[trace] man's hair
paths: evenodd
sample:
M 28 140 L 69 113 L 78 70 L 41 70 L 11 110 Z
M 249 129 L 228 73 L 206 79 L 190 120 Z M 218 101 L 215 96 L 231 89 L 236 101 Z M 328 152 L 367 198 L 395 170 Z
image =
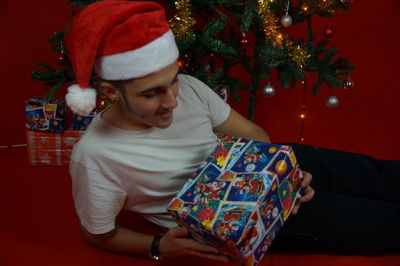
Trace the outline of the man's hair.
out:
M 128 110 L 132 112 L 133 112 L 132 106 L 130 104 L 128 100 L 127 93 L 125 87 L 125 81 L 123 80 L 102 80 L 102 82 L 106 82 L 109 83 L 118 89 L 121 93 L 124 100 L 124 104 L 127 109 Z
M 102 80 L 102 82 L 110 83 L 111 84 L 122 91 L 125 91 L 122 93 L 126 93 L 125 90 L 125 85 L 123 80 Z

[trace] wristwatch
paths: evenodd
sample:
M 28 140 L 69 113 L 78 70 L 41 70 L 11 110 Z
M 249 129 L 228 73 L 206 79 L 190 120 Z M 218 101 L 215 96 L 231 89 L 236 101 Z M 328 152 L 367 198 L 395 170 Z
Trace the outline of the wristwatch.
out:
M 164 259 L 163 258 L 160 253 L 159 246 L 161 238 L 165 235 L 161 234 L 157 234 L 153 239 L 151 244 L 150 253 L 149 255 L 152 259 L 160 261 Z

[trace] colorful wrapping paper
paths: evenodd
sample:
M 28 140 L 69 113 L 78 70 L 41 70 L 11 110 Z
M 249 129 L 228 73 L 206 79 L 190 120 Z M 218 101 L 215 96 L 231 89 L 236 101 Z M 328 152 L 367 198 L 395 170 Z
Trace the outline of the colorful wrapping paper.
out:
M 258 265 L 271 243 L 290 214 L 297 200 L 301 195 L 301 187 L 302 175 L 291 147 L 277 145 L 224 136 L 214 151 L 186 183 L 178 194 L 170 203 L 167 209 L 179 225 L 187 227 L 193 237 L 197 240 L 221 249 L 231 254 L 234 260 L 245 265 Z
M 30 99 L 25 102 L 26 122 L 26 128 L 33 130 L 59 132 L 63 132 L 65 128 L 66 112 L 66 108 L 65 104 L 63 100 L 59 100 L 47 101 L 41 97 L 35 97 Z
M 83 116 L 76 113 L 73 114 L 73 129 L 76 130 L 82 131 L 86 130 L 89 125 L 94 117 L 102 111 L 93 111 L 87 116 Z
M 73 146 L 80 138 L 84 131 L 66 130 L 62 133 L 47 132 L 28 130 L 26 130 L 28 164 L 32 166 L 65 166 L 69 165 L 70 159 L 71 154 Z

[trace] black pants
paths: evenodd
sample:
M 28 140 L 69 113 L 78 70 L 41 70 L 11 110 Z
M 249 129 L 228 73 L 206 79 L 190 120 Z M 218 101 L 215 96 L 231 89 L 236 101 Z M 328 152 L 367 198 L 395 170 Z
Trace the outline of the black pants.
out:
M 299 144 L 287 144 L 293 147 L 301 169 L 312 173 L 313 177 L 311 185 L 317 192 L 311 202 L 302 204 L 299 213 L 291 216 L 287 221 L 271 246 L 271 251 L 288 252 L 333 253 L 367 255 L 387 253 L 400 253 L 400 160 L 380 160 L 364 155 L 321 148 Z

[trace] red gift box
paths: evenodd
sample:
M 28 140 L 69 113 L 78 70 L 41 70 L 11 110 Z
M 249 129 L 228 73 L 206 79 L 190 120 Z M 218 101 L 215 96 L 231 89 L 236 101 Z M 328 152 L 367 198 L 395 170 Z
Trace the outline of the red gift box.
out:
M 79 140 L 83 133 L 83 131 L 67 130 L 62 133 L 58 133 L 38 131 L 26 130 L 27 148 L 28 160 L 28 164 L 32 166 L 67 166 L 69 163 L 72 150 L 74 144 Z

